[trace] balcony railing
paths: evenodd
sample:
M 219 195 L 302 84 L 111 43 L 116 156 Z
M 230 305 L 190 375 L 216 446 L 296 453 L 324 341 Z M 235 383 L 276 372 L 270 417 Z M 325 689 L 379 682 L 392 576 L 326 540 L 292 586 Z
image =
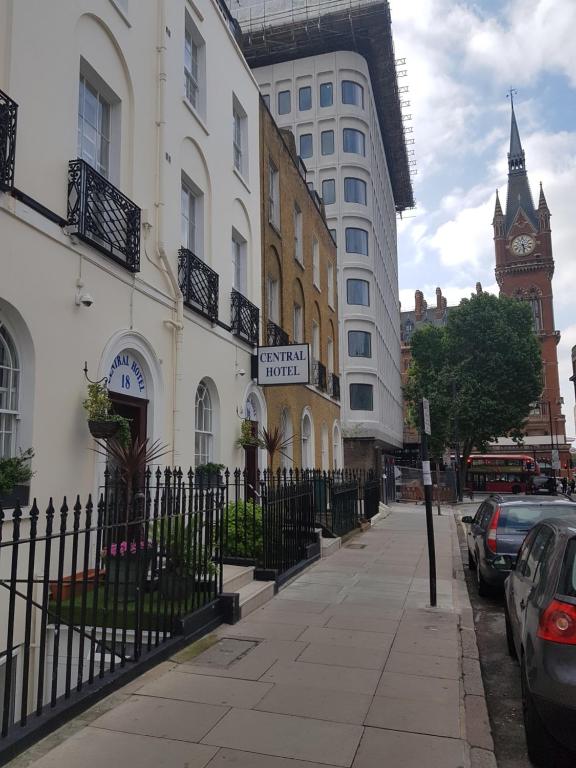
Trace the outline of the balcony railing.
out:
M 312 382 L 320 391 L 326 392 L 327 388 L 327 375 L 326 366 L 319 361 L 313 358 L 312 363 Z
M 192 252 L 184 247 L 179 250 L 179 264 L 178 273 L 179 285 L 183 295 L 185 305 L 214 322 L 218 319 L 219 285 L 219 275 Z
M 267 328 L 267 343 L 271 346 L 280 346 L 289 344 L 289 336 L 283 329 L 272 321 L 268 319 Z
M 329 386 L 329 394 L 336 400 L 340 401 L 340 379 L 338 375 L 331 373 L 328 380 Z
M 140 233 L 141 213 L 140 208 L 124 195 L 104 177 L 83 160 L 77 159 L 69 163 L 68 196 L 68 211 L 67 216 L 69 232 L 94 247 L 134 273 L 140 270 Z
M 11 190 L 14 186 L 15 153 L 17 117 L 18 105 L 0 90 L 0 190 Z
M 232 332 L 237 336 L 254 346 L 258 346 L 259 334 L 259 309 L 240 293 L 233 289 L 231 296 L 231 322 Z

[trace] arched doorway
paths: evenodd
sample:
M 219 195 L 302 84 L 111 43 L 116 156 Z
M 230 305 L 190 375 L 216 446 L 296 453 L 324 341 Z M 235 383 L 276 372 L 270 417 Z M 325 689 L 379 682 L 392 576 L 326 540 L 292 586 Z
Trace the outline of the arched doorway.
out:
M 301 445 L 302 469 L 313 469 L 315 461 L 314 430 L 312 419 L 309 410 L 305 409 L 302 416 L 301 437 Z
M 144 441 L 148 435 L 148 407 L 149 403 L 147 367 L 140 356 L 131 349 L 124 349 L 115 356 L 110 366 L 107 379 L 108 391 L 116 413 L 128 419 L 130 423 L 130 430 L 133 441 Z
M 342 466 L 342 448 L 341 435 L 339 425 L 336 421 L 333 426 L 333 469 L 340 469 Z
M 321 440 L 321 460 L 322 470 L 325 471 L 329 470 L 330 466 L 329 457 L 329 436 L 328 427 L 326 423 L 322 423 Z

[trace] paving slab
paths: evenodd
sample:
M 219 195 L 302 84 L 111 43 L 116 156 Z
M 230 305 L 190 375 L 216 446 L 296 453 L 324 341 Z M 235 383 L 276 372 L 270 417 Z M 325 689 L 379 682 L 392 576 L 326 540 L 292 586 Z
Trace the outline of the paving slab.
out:
M 386 671 L 424 676 L 453 679 L 460 679 L 460 670 L 458 660 L 439 656 L 409 653 L 405 653 L 392 650 L 388 658 L 386 665 Z
M 461 734 L 460 719 L 460 701 L 421 701 L 413 699 L 403 699 L 375 696 L 365 720 L 366 725 L 387 729 L 455 738 L 460 738 Z
M 114 731 L 152 736 L 157 738 L 196 742 L 200 741 L 225 714 L 229 711 L 228 707 L 203 704 L 161 698 L 136 695 L 94 721 L 91 727 Z
M 227 626 L 218 630 L 218 635 L 222 637 L 231 637 L 290 641 L 295 640 L 308 628 L 305 625 L 295 624 L 253 621 L 251 614 L 249 617 L 232 628 Z
M 386 644 L 382 644 L 382 649 L 376 650 L 371 648 L 354 646 L 314 643 L 310 643 L 298 658 L 299 662 L 308 662 L 339 666 L 355 668 L 381 670 L 385 664 L 391 641 L 390 637 Z M 382 635 L 374 635 L 382 638 L 389 637 Z
M 331 628 L 327 627 L 320 628 L 316 627 L 307 628 L 299 637 L 299 641 L 304 642 L 338 645 L 351 646 L 355 648 L 362 648 L 373 649 L 379 651 L 387 651 L 391 646 L 394 636 L 360 630 Z
M 336 722 L 356 724 L 362 724 L 372 701 L 372 696 L 368 694 L 352 693 L 348 691 L 338 691 L 318 687 L 277 684 L 272 689 L 253 709 L 284 714 L 288 714 Z
M 178 671 L 193 674 L 200 674 L 248 680 L 257 680 L 278 660 L 292 661 L 299 657 L 303 650 L 307 647 L 306 643 L 275 640 L 258 642 L 255 647 L 239 659 L 226 666 L 219 667 L 204 665 L 204 658 L 205 654 L 201 654 L 192 661 L 179 666 Z
M 203 740 L 203 744 L 218 746 L 276 756 L 297 759 L 350 768 L 364 729 L 360 726 L 329 722 L 307 718 L 250 710 L 233 709 L 219 722 Z
M 217 751 L 216 747 L 166 739 L 159 739 L 147 736 L 116 732 L 88 727 L 67 739 L 60 745 L 34 763 L 35 768 L 101 768 L 105 766 L 116 768 L 129 764 L 141 768 L 174 768 L 179 765 L 188 768 L 204 768 Z
M 357 693 L 373 694 L 379 681 L 380 671 L 357 668 L 340 667 L 332 665 L 297 662 L 278 662 L 271 667 L 265 675 L 261 678 L 261 682 L 297 685 L 318 687 L 338 691 L 345 691 Z
M 384 671 L 381 677 L 376 691 L 376 695 L 390 698 L 437 702 L 449 702 L 456 703 L 460 701 L 460 681 L 433 677 L 427 677 Z
M 232 707 L 251 707 L 258 703 L 270 689 L 271 685 L 263 682 L 259 682 L 222 678 L 214 676 L 191 674 L 185 672 L 171 671 L 160 678 L 149 682 L 137 691 L 137 696 L 151 696 L 184 701 L 188 701 Z
M 295 760 L 287 758 L 275 757 L 268 755 L 260 755 L 253 752 L 247 752 L 229 749 L 220 749 L 208 765 L 208 768 L 318 768 L 318 763 L 311 763 L 307 761 Z M 323 768 L 336 768 L 336 766 L 329 766 L 324 763 Z
M 394 635 L 396 632 L 400 623 L 398 619 L 378 618 L 372 618 L 368 616 L 362 616 L 360 620 L 357 614 L 347 615 L 332 615 L 325 624 L 326 628 L 348 629 L 355 630 L 361 627 L 362 631 L 380 633 L 390 635 Z
M 393 768 L 441 768 L 465 768 L 467 758 L 464 742 L 456 739 L 439 737 L 367 727 L 365 731 L 353 764 L 353 768 L 380 768 L 386 766 Z

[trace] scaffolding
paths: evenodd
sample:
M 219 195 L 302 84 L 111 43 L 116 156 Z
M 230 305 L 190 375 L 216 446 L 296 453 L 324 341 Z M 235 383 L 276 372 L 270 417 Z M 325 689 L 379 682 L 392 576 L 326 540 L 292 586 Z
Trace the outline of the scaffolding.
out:
M 407 125 L 412 116 L 401 111 L 410 105 L 402 96 L 407 93 L 407 86 L 398 86 L 398 80 L 406 75 L 405 60 L 395 58 L 388 0 L 259 0 L 227 0 L 230 10 L 242 28 L 242 48 L 249 65 L 254 68 L 340 50 L 351 50 L 359 53 L 367 60 L 393 192 L 396 210 L 400 213 L 415 206 L 411 177 L 416 173 L 414 151 L 407 147 L 414 144 L 411 126 Z

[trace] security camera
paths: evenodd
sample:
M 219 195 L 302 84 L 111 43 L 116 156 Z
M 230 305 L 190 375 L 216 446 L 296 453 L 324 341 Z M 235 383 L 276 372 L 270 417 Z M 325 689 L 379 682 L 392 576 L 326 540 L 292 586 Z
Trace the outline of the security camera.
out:
M 245 370 L 241 368 L 238 368 L 236 372 L 238 376 L 242 376 L 241 377 L 245 376 Z
M 88 293 L 82 293 L 77 300 L 77 304 L 82 306 L 89 307 L 94 303 L 94 298 Z

